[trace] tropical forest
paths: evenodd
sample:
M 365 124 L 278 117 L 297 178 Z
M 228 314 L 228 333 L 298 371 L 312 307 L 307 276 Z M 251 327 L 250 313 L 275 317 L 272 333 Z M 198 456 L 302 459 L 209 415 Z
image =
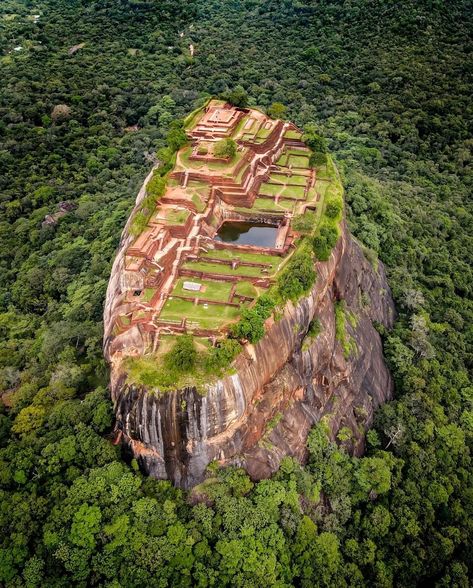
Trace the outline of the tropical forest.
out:
M 473 4 L 465 0 L 4 0 L 0 1 L 0 586 L 7 588 L 224 588 L 467 588 L 473 585 L 473 156 Z

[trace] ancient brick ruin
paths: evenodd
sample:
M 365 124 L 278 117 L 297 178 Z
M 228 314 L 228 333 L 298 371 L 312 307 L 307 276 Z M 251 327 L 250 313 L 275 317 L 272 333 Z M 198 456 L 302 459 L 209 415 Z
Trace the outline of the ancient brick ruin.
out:
M 113 337 L 110 355 L 117 353 L 134 354 L 128 331 L 138 329 L 141 338 L 146 337 L 151 350 L 156 350 L 164 334 L 192 333 L 197 336 L 215 336 L 226 331 L 231 323 L 237 320 L 240 308 L 251 305 L 272 283 L 284 260 L 293 249 L 297 234 L 291 226 L 292 218 L 308 209 L 315 210 L 320 196 L 315 187 L 315 171 L 309 167 L 309 151 L 301 139 L 302 133 L 291 123 L 271 119 L 258 110 L 237 108 L 227 103 L 213 100 L 196 115 L 187 128 L 189 143 L 178 152 L 175 166 L 169 175 L 165 194 L 159 201 L 145 229 L 126 249 L 120 277 L 119 295 L 115 297 Z M 274 242 L 270 247 L 218 240 L 218 233 L 224 223 L 245 223 L 276 227 Z M 236 144 L 236 155 L 230 159 L 214 156 L 214 146 L 223 139 L 233 139 Z M 193 289 L 188 282 L 200 285 Z

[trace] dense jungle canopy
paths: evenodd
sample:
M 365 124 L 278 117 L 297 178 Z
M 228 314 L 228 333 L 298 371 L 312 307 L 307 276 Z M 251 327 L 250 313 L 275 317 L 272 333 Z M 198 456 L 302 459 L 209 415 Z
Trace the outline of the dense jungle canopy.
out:
M 0 7 L 0 388 L 0 585 L 8 587 L 118 586 L 349 587 L 431 586 L 468 588 L 473 576 L 473 476 L 472 300 L 472 169 L 472 5 L 466 0 L 219 0 L 3 0 Z M 103 300 L 114 253 L 137 192 L 174 119 L 183 117 L 209 96 L 235 91 L 247 95 L 250 105 L 274 109 L 302 127 L 312 122 L 325 138 L 344 178 L 349 226 L 374 264 L 379 257 L 386 265 L 399 315 L 393 332 L 383 334 L 386 356 L 396 382 L 396 398 L 377 412 L 365 457 L 353 458 L 339 445 L 329 442 L 322 424 L 313 430 L 308 441 L 310 457 L 305 467 L 287 458 L 273 479 L 253 484 L 243 472 L 233 469 L 216 471 L 208 503 L 191 505 L 186 494 L 167 483 L 148 479 L 111 444 L 112 408 L 107 390 L 108 374 L 101 350 Z

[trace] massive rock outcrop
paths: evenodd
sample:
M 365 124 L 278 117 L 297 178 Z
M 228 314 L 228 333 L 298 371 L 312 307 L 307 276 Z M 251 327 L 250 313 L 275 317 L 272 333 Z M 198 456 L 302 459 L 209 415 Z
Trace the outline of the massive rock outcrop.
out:
M 145 471 L 158 478 L 168 478 L 181 487 L 190 487 L 204 479 L 206 466 L 212 461 L 244 466 L 253 478 L 267 477 L 278 468 L 281 458 L 288 454 L 304 461 L 306 453 L 306 440 L 310 427 L 324 418 L 334 439 L 341 428 L 351 429 L 350 450 L 357 453 L 362 451 L 365 431 L 372 421 L 374 409 L 392 396 L 393 383 L 383 358 L 381 339 L 373 325 L 376 321 L 390 328 L 394 317 L 394 307 L 382 263 L 374 268 L 365 258 L 360 248 L 343 224 L 341 236 L 328 261 L 317 263 L 317 279 L 310 293 L 295 304 L 288 302 L 282 317 L 276 321 L 269 319 L 264 338 L 254 346 L 248 344 L 235 361 L 233 374 L 208 386 L 204 395 L 191 388 L 160 394 L 127 383 L 127 377 L 118 364 L 112 366 L 112 395 L 115 406 L 117 434 L 131 451 Z M 312 336 L 307 334 L 313 320 L 318 320 L 319 334 Z M 344 301 L 339 311 L 339 325 L 337 338 L 335 304 Z M 344 322 L 345 346 L 340 343 L 340 322 Z

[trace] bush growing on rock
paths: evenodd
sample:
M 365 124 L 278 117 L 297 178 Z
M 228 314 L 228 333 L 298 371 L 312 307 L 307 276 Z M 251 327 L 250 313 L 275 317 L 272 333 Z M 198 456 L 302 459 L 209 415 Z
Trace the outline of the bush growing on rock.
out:
M 278 289 L 279 293 L 284 300 L 289 299 L 296 300 L 301 296 L 309 291 L 315 280 L 316 276 L 314 265 L 311 253 L 306 248 L 300 252 L 296 253 L 290 261 L 278 279 Z
M 181 373 L 189 372 L 195 367 L 197 356 L 197 354 L 192 336 L 188 335 L 184 335 L 178 337 L 174 346 L 168 354 L 166 355 L 165 362 L 167 366 L 170 370 L 174 370 Z
M 309 160 L 309 165 L 313 168 L 325 165 L 327 162 L 327 154 L 325 153 L 318 152 L 314 152 L 310 155 Z
M 170 149 L 174 152 L 178 151 L 182 147 L 187 143 L 188 139 L 186 133 L 184 129 L 184 122 L 180 120 L 176 120 L 171 123 L 169 131 L 167 137 L 167 144 Z
M 328 225 L 325 225 L 320 228 L 319 234 L 313 239 L 313 248 L 318 260 L 323 261 L 327 261 L 333 248 L 337 242 L 338 238 L 338 232 L 336 228 Z
M 327 144 L 326 139 L 317 133 L 313 125 L 309 124 L 306 128 L 306 131 L 303 136 L 303 140 L 312 151 L 309 161 L 309 166 L 314 167 L 324 165 L 327 161 Z
M 253 308 L 248 308 L 243 310 L 239 322 L 234 325 L 231 330 L 231 334 L 234 338 L 245 339 L 254 344 L 264 336 L 264 323 L 266 319 L 270 317 L 275 307 L 275 301 L 271 295 L 266 293 L 259 298 Z
M 258 312 L 256 308 L 247 308 L 242 311 L 240 321 L 231 327 L 231 334 L 234 338 L 241 339 L 245 339 L 252 343 L 258 342 L 264 335 L 264 319 Z
M 228 366 L 240 351 L 242 346 L 234 339 L 224 339 L 218 342 L 216 346 L 211 349 L 205 361 L 205 366 L 209 371 L 220 370 Z
M 255 305 L 255 310 L 259 316 L 265 320 L 270 316 L 275 306 L 275 302 L 271 295 L 267 293 L 265 293 L 258 299 Z
M 292 225 L 293 229 L 303 234 L 309 234 L 313 231 L 316 226 L 316 213 L 311 211 L 307 210 L 303 213 L 293 217 Z
M 341 202 L 337 200 L 333 200 L 335 201 L 330 201 L 327 205 L 325 210 L 325 214 L 330 218 L 333 219 L 337 218 L 340 214 L 342 210 L 343 206 Z
M 155 205 L 157 200 L 163 196 L 166 188 L 166 180 L 157 173 L 154 173 L 152 177 L 148 183 L 146 189 L 147 196 L 152 197 Z M 145 204 L 147 199 L 142 203 Z

